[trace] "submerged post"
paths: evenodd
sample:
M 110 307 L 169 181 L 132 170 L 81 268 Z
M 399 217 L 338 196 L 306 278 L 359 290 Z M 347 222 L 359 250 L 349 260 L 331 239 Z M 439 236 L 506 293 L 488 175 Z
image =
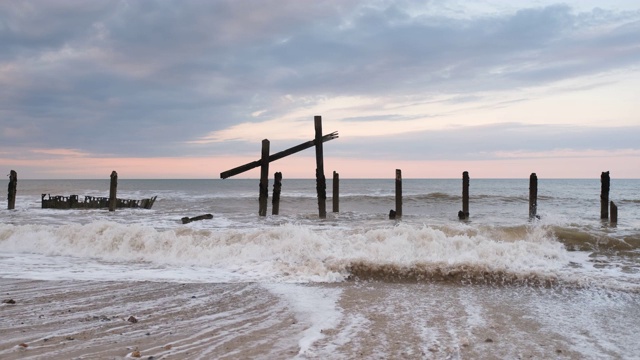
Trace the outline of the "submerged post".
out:
M 109 200 L 109 204 L 108 209 L 110 212 L 115 211 L 117 203 L 117 180 L 118 176 L 116 171 L 112 171 L 111 176 L 110 174 L 111 180 L 110 185 Z
M 537 198 L 538 188 L 537 183 L 538 181 L 536 173 L 532 173 L 530 176 L 529 195 L 529 220 L 533 219 L 537 217 Z
M 274 175 L 273 195 L 272 204 L 272 215 L 278 215 L 279 213 L 279 206 L 281 190 L 282 173 L 277 171 Z
M 268 139 L 264 139 L 262 142 L 261 161 L 261 168 L 259 190 L 259 216 L 266 216 L 267 211 L 268 189 L 268 179 L 269 163 L 268 159 L 269 157 L 270 143 Z
M 317 167 L 316 168 L 316 181 L 319 213 L 319 217 L 322 219 L 326 218 L 326 179 L 324 174 L 322 130 L 322 120 L 321 116 L 314 116 L 315 138 L 316 160 Z
M 601 177 L 601 193 L 600 197 L 601 201 L 601 219 L 607 219 L 609 214 L 608 215 L 609 198 L 610 182 L 610 178 L 609 171 L 605 172 L 602 172 Z
M 617 207 L 613 201 L 611 201 L 610 204 L 610 224 L 615 224 L 617 223 L 618 215 Z
M 396 169 L 395 185 L 396 197 L 396 203 L 395 218 L 401 218 L 403 213 L 402 208 L 402 173 L 401 169 Z
M 10 179 L 8 187 L 8 210 L 12 210 L 15 209 L 15 204 L 17 189 L 17 172 L 13 170 L 11 170 L 9 175 Z
M 462 199 L 463 203 L 461 212 L 459 210 L 458 216 L 460 220 L 464 220 L 469 218 L 469 176 L 468 171 L 463 171 L 462 194 Z
M 339 174 L 335 171 L 333 171 L 333 184 L 332 182 L 333 187 L 333 191 L 332 195 L 333 199 L 333 212 L 335 213 L 339 212 Z

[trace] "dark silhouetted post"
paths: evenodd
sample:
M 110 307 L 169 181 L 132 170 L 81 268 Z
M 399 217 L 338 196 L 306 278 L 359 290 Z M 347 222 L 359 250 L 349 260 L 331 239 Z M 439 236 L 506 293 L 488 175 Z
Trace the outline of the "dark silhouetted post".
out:
M 11 169 L 10 174 L 10 179 L 8 187 L 8 210 L 12 210 L 15 209 L 15 204 L 17 189 L 17 172 Z
M 266 216 L 267 211 L 268 191 L 268 182 L 269 160 L 270 143 L 268 139 L 264 139 L 262 142 L 261 161 L 261 168 L 259 190 L 259 216 Z
M 608 215 L 609 198 L 610 182 L 610 178 L 609 171 L 605 172 L 602 172 L 601 177 L 601 193 L 600 197 L 601 199 L 601 219 L 607 219 L 609 214 Z
M 319 213 L 319 217 L 322 219 L 326 218 L 326 179 L 324 173 L 323 155 L 322 126 L 322 120 L 321 116 L 314 116 L 315 134 L 316 161 L 317 165 L 316 172 L 316 181 Z
M 530 176 L 529 195 L 529 219 L 533 219 L 537 217 L 537 203 L 538 183 L 538 179 L 536 173 L 532 173 Z
M 611 224 L 615 224 L 617 223 L 618 215 L 617 207 L 613 201 L 611 201 L 610 204 L 610 222 Z
M 332 193 L 333 199 L 333 212 L 335 213 L 339 212 L 339 175 L 335 170 L 333 173 L 333 195 Z
M 273 195 L 272 202 L 272 215 L 278 215 L 279 213 L 279 208 L 281 189 L 282 173 L 277 171 L 274 175 Z
M 467 171 L 463 171 L 462 194 L 462 199 L 463 203 L 462 210 L 458 214 L 459 220 L 464 220 L 469 218 L 469 175 Z
M 401 218 L 403 214 L 402 207 L 402 173 L 401 169 L 396 169 L 395 182 L 396 199 L 396 203 L 395 218 Z
M 112 171 L 111 175 L 109 198 L 109 205 L 108 209 L 111 213 L 111 211 L 115 211 L 117 203 L 117 182 L 118 176 L 116 171 Z

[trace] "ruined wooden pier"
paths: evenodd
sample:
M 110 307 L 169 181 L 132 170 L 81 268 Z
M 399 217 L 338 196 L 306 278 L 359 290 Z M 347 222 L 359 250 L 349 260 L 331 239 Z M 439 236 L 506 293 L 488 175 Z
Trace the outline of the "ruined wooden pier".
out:
M 105 209 L 110 207 L 110 198 L 106 197 L 84 196 L 83 202 L 80 200 L 78 195 L 62 196 L 52 196 L 49 194 L 42 194 L 41 202 L 42 208 L 61 209 Z M 115 204 L 115 208 L 132 208 L 151 209 L 157 197 L 158 196 L 139 200 L 127 199 L 116 199 Z
M 259 189 L 259 216 L 266 216 L 267 210 L 269 163 L 273 162 L 311 147 L 315 147 L 316 153 L 316 185 L 318 201 L 319 217 L 326 218 L 326 181 L 324 173 L 323 150 L 323 143 L 338 138 L 338 132 L 336 131 L 326 135 L 322 135 L 322 120 L 321 116 L 315 116 L 314 120 L 315 138 L 314 139 L 269 156 L 270 143 L 267 138 L 262 141 L 261 159 L 257 160 L 220 173 L 220 178 L 225 179 L 258 167 L 261 167 Z M 279 198 L 281 186 L 281 178 L 282 174 L 278 172 L 277 186 L 274 189 L 274 197 L 277 190 L 277 199 L 274 199 L 273 206 L 274 206 L 273 213 L 276 216 L 279 211 Z

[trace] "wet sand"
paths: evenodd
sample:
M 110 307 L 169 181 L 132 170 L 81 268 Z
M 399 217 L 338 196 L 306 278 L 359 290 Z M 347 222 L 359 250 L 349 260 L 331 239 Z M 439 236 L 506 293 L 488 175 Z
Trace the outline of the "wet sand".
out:
M 0 359 L 117 359 L 138 356 L 143 359 L 287 359 L 291 358 L 332 359 L 550 359 L 640 359 L 640 344 L 637 340 L 640 329 L 640 295 L 600 290 L 553 289 L 522 287 L 465 286 L 443 283 L 409 283 L 353 282 L 334 284 L 187 284 L 151 282 L 46 281 L 0 279 L 0 297 L 2 301 L 13 300 L 16 304 L 0 303 Z

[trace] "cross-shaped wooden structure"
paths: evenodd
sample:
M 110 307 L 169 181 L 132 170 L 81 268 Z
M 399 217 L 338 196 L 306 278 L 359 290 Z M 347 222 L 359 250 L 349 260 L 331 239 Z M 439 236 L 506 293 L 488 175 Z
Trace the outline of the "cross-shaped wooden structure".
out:
M 261 159 L 237 167 L 220 173 L 220 178 L 225 179 L 234 176 L 257 167 L 261 167 L 260 183 L 259 212 L 259 216 L 266 216 L 267 208 L 269 163 L 283 158 L 314 146 L 316 150 L 316 185 L 318 198 L 319 214 L 319 218 L 326 218 L 326 180 L 324 175 L 323 152 L 323 143 L 338 138 L 338 131 L 322 136 L 322 121 L 321 116 L 314 116 L 315 135 L 314 139 L 269 156 L 269 149 L 270 143 L 268 139 L 262 140 L 262 150 Z

